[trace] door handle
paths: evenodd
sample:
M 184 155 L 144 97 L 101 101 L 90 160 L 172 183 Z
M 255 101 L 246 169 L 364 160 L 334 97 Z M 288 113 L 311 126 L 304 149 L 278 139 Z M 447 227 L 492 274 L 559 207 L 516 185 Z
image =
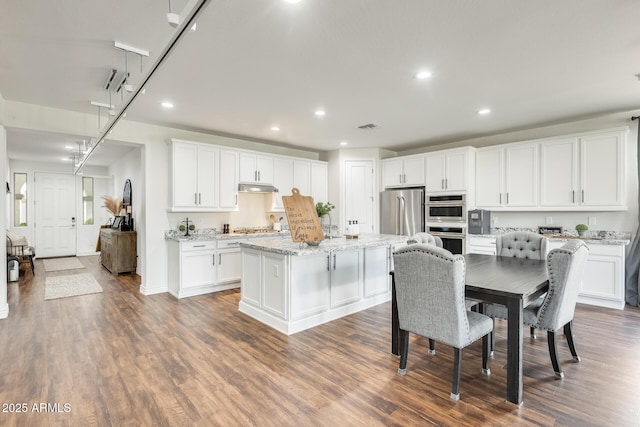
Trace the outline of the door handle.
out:
M 71 219 L 71 227 L 75 227 L 76 223 L 76 219 L 77 218 L 73 217 Z

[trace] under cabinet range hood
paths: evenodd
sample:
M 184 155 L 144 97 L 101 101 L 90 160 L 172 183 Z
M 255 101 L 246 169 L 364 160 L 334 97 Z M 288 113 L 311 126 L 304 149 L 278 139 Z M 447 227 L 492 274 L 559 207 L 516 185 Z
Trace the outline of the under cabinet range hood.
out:
M 272 185 L 258 184 L 254 184 L 240 183 L 238 186 L 238 192 L 265 193 L 273 193 L 280 191 Z

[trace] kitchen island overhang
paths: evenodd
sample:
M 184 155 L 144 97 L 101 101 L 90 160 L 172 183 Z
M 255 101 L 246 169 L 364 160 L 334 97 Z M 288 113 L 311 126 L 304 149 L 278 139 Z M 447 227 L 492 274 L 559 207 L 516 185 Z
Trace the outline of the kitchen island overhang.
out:
M 335 238 L 322 241 L 319 246 L 310 246 L 285 239 L 257 239 L 241 244 L 242 258 L 242 273 L 240 311 L 285 334 L 290 335 L 366 309 L 391 300 L 390 271 L 392 267 L 392 252 L 405 244 L 408 236 L 363 234 L 356 239 Z

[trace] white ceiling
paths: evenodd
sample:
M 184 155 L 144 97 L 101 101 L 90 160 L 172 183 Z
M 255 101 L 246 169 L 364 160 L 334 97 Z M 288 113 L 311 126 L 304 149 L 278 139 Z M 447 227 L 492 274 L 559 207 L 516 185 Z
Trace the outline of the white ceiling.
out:
M 212 0 L 197 22 L 197 31 L 186 34 L 173 54 L 146 85 L 146 95 L 140 95 L 128 110 L 126 119 L 321 151 L 340 148 L 339 142 L 347 140 L 349 148 L 378 147 L 399 150 L 573 120 L 605 113 L 634 110 L 640 105 L 640 27 L 640 1 L 634 0 L 449 0 L 302 0 L 294 5 L 281 0 Z M 109 69 L 124 70 L 124 52 L 113 48 L 113 40 L 151 51 L 143 66 L 150 66 L 174 31 L 167 23 L 168 2 L 157 0 L 120 0 L 100 1 L 0 0 L 0 94 L 10 100 L 96 114 L 89 101 L 109 102 L 108 92 L 103 88 Z M 128 68 L 134 85 L 143 75 L 137 55 L 128 54 Z M 429 80 L 416 80 L 413 73 L 426 68 L 433 73 Z M 188 0 L 173 0 L 173 11 L 181 11 Z M 358 130 L 356 126 L 368 123 L 379 124 L 376 130 Z M 9 129 L 10 157 L 18 139 Z M 169 112 L 158 105 L 165 99 L 176 105 Z M 476 110 L 488 106 L 493 113 L 481 117 Z M 318 107 L 327 111 L 323 119 L 313 115 Z M 120 95 L 113 94 L 112 103 L 121 104 Z M 278 133 L 271 130 L 273 124 L 282 128 Z

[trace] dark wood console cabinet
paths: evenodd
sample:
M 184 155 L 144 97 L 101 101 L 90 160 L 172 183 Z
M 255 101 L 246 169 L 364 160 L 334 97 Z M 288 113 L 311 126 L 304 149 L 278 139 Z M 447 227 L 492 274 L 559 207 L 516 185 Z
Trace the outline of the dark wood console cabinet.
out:
M 137 260 L 136 243 L 137 235 L 135 231 L 122 231 L 111 229 L 101 229 L 101 263 L 106 268 L 114 275 L 125 272 L 135 273 L 136 269 Z

